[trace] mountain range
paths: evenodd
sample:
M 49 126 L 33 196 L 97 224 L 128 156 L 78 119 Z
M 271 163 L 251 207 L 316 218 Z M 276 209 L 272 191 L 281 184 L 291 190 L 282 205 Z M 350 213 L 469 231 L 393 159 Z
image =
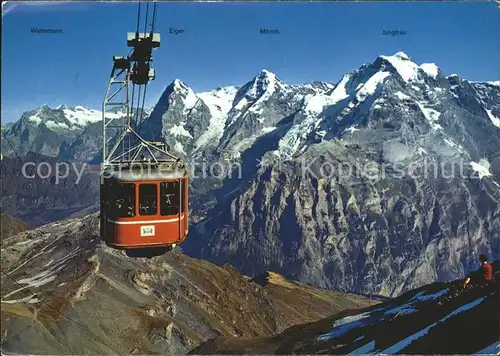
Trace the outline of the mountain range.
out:
M 221 87 L 209 92 L 197 93 L 179 79 L 168 85 L 155 107 L 148 113 L 141 128 L 143 137 L 164 140 L 174 152 L 184 157 L 191 167 L 190 196 L 191 224 L 190 235 L 183 248 L 189 255 L 210 260 L 219 264 L 230 263 L 247 275 L 257 275 L 271 269 L 293 279 L 319 287 L 368 294 L 394 296 L 435 281 L 448 281 L 462 276 L 474 265 L 480 252 L 499 259 L 500 243 L 500 82 L 471 82 L 456 75 L 444 76 L 436 64 L 415 64 L 406 53 L 400 52 L 390 56 L 382 56 L 346 74 L 337 83 L 317 82 L 295 85 L 285 83 L 274 73 L 264 69 L 243 86 Z M 28 113 L 4 132 L 16 150 L 22 153 L 30 151 L 67 161 L 96 162 L 100 143 L 97 116 L 85 126 L 83 119 L 69 120 L 78 109 L 43 107 Z M 9 154 L 9 149 L 2 139 L 2 153 Z M 93 110 L 81 109 L 90 119 Z
M 496 282 L 488 286 L 477 286 L 464 290 L 459 287 L 459 283 L 434 283 L 406 293 L 397 298 L 363 309 L 343 311 L 320 321 L 291 327 L 279 334 L 272 337 L 252 338 L 245 339 L 220 336 L 210 340 L 191 351 L 190 354 L 346 354 L 354 355 L 377 354 L 391 355 L 396 354 L 482 354 L 499 355 L 500 349 L 498 314 L 498 290 L 500 278 L 497 272 Z

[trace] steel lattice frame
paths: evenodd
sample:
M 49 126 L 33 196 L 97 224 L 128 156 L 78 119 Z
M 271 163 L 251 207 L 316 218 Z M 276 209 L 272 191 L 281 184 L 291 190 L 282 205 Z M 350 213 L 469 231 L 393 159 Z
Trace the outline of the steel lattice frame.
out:
M 130 66 L 130 60 L 126 57 L 113 57 L 114 63 L 102 107 L 102 123 L 103 145 L 102 155 L 103 159 L 102 164 L 102 171 L 110 168 L 114 169 L 144 161 L 138 160 L 143 153 L 149 154 L 152 163 L 170 166 L 178 165 L 182 167 L 183 163 L 179 158 L 173 155 L 166 150 L 166 144 L 159 142 L 150 142 L 143 139 L 132 127 L 132 119 L 133 111 L 132 105 L 133 99 L 130 98 L 130 77 L 131 73 Z M 117 115 L 117 112 L 113 109 L 122 109 L 126 108 L 126 113 L 125 117 Z M 158 159 L 157 155 L 165 157 L 165 159 Z M 131 142 L 138 142 L 132 146 Z M 120 146 L 121 144 L 121 150 L 117 153 Z

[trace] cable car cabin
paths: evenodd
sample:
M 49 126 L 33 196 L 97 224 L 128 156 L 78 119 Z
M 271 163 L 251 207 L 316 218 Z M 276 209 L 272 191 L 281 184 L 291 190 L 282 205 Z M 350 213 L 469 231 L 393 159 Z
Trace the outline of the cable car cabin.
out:
M 111 171 L 103 176 L 101 184 L 101 235 L 109 246 L 121 249 L 140 249 L 163 248 L 168 249 L 184 241 L 188 232 L 188 171 L 169 168 L 169 171 L 150 169 L 143 175 L 132 170 Z

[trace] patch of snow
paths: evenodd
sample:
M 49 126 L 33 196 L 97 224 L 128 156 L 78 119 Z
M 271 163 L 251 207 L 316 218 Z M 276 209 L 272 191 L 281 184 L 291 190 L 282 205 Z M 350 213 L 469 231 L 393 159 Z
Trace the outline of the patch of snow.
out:
M 181 125 L 173 125 L 168 131 L 169 133 L 175 137 L 182 136 L 187 137 L 192 139 L 193 138 L 191 134 Z
M 387 310 L 384 314 L 385 315 L 389 315 L 401 313 L 399 314 L 410 314 L 418 311 L 414 308 L 407 305 L 401 305 L 403 306 L 399 306 L 392 309 Z
M 34 276 L 29 278 L 25 278 L 18 281 L 19 284 L 26 284 L 30 286 L 31 287 L 37 287 L 48 283 L 54 280 L 57 276 L 55 275 L 50 275 L 52 271 L 43 271 L 38 274 Z
M 485 109 L 489 117 L 492 122 L 496 127 L 500 128 L 500 118 L 497 117 L 492 114 L 491 110 L 489 110 Z
M 184 148 L 182 144 L 180 142 L 176 141 L 173 148 L 174 148 L 174 150 L 180 153 L 185 154 Z
M 500 341 L 497 341 L 492 344 L 481 350 L 473 354 L 475 355 L 490 354 L 496 355 L 500 355 Z
M 309 115 L 308 117 L 298 124 L 296 124 L 290 128 L 286 134 L 279 140 L 278 145 L 278 149 L 273 153 L 281 158 L 286 157 L 292 157 L 294 153 L 296 153 L 299 148 L 302 141 L 306 139 L 307 136 L 319 126 L 321 122 L 316 115 Z
M 57 278 L 59 272 L 67 267 L 66 261 L 67 262 L 74 257 L 78 255 L 80 248 L 81 247 L 77 247 L 62 258 L 58 260 L 53 264 L 51 263 L 52 267 L 47 270 L 42 271 L 33 277 L 27 278 L 22 279 L 17 281 L 18 284 L 25 284 L 26 286 L 17 289 L 7 294 L 2 298 L 6 298 L 23 290 L 30 288 L 39 287 L 53 281 Z M 22 266 L 34 258 L 45 252 L 47 248 L 60 238 L 66 235 L 62 234 L 55 240 L 50 244 L 44 247 L 39 253 L 27 260 L 22 264 L 10 272 L 10 274 L 17 270 Z
M 350 74 L 345 74 L 342 78 L 333 91 L 330 95 L 333 101 L 337 102 L 344 99 L 348 97 L 348 95 L 346 91 L 346 85 L 350 78 Z
M 208 92 L 202 92 L 198 94 L 198 97 L 207 105 L 210 110 L 211 114 L 215 117 L 224 116 L 231 110 L 233 101 L 238 89 L 237 87 L 232 86 L 228 86 Z
M 477 162 L 470 162 L 470 164 L 473 170 L 478 173 L 480 179 L 481 179 L 486 176 L 492 176 L 492 175 L 490 171 L 490 164 L 488 160 L 484 158 Z
M 45 267 L 49 267 L 54 261 L 52 258 L 48 263 L 45 264 Z
M 317 341 L 326 341 L 343 335 L 350 330 L 364 325 L 365 324 L 362 320 L 370 316 L 370 313 L 366 312 L 355 315 L 346 317 L 335 321 L 333 325 L 333 329 L 329 332 L 325 334 L 318 336 Z
M 29 121 L 34 123 L 36 124 L 40 124 L 42 120 L 41 119 L 38 115 L 39 114 L 37 114 L 30 116 L 28 119 Z
M 10 300 L 3 300 L 0 302 L 4 303 L 11 304 L 19 303 L 30 302 L 35 295 L 33 294 L 26 297 L 18 299 Z
M 249 147 L 257 140 L 258 136 L 254 135 L 250 136 L 252 137 L 246 138 L 245 138 L 236 143 L 232 148 L 232 152 L 231 153 L 233 158 L 236 159 L 241 157 L 241 153 Z
M 491 81 L 487 82 L 487 83 L 491 85 L 500 86 L 500 81 Z
M 85 108 L 81 106 L 75 106 L 73 109 L 69 108 L 63 108 L 62 110 L 66 119 L 74 125 L 82 127 L 92 123 L 98 122 L 102 120 L 102 112 L 97 110 L 89 109 Z M 106 112 L 106 117 L 112 119 L 123 117 L 125 115 L 122 113 Z
M 31 257 L 27 259 L 22 263 L 18 266 L 9 272 L 11 274 L 21 268 L 32 260 L 41 255 L 45 253 L 48 253 L 57 247 L 56 242 L 64 236 L 64 234 L 61 234 L 55 239 L 47 245 L 41 249 L 41 251 Z M 55 226 L 54 224 L 51 226 Z M 48 248 L 51 247 L 51 249 Z
M 266 134 L 275 130 L 277 128 L 275 127 L 266 127 L 262 128 L 261 132 L 262 134 Z
M 375 341 L 372 341 L 368 343 L 353 351 L 348 354 L 350 355 L 365 355 L 371 353 L 375 350 Z
M 438 76 L 439 72 L 439 68 L 433 63 L 424 63 L 420 65 L 420 67 L 425 73 L 433 78 L 435 78 Z
M 17 282 L 20 284 L 26 284 L 26 286 L 17 289 L 7 294 L 2 298 L 7 298 L 12 295 L 17 293 L 27 288 L 34 287 L 38 287 L 46 284 L 51 282 L 57 278 L 57 274 L 52 274 L 51 271 L 43 271 L 33 277 L 29 278 L 22 279 Z
M 342 133 L 342 134 L 346 132 L 351 133 L 349 134 L 353 134 L 355 132 L 360 131 L 357 127 L 357 125 L 353 125 L 355 126 L 351 126 L 345 129 Z
M 321 94 L 314 95 L 306 95 L 304 99 L 304 103 L 303 110 L 307 115 L 314 114 L 318 114 L 322 112 L 325 106 L 329 106 L 333 105 L 337 103 L 336 99 L 335 99 L 330 96 L 325 95 Z
M 242 97 L 234 107 L 234 109 L 238 110 L 242 110 L 248 103 L 247 99 L 244 97 Z
M 454 142 L 446 138 L 444 138 L 444 141 L 449 145 L 452 147 L 456 148 L 457 146 Z
M 49 120 L 45 122 L 46 126 L 51 129 L 58 129 L 62 128 L 65 129 L 69 129 L 70 127 L 65 123 L 57 122 L 50 120 Z
M 356 97 L 359 101 L 363 101 L 365 98 L 374 93 L 378 86 L 383 82 L 385 78 L 389 76 L 391 74 L 388 72 L 377 72 L 366 81 L 360 90 L 357 92 Z
M 421 147 L 420 146 L 417 150 L 417 153 L 423 156 L 423 154 L 428 154 L 426 150 Z
M 398 90 L 395 94 L 397 98 L 398 97 L 401 100 L 410 99 L 410 97 L 406 95 L 399 91 Z
M 35 243 L 41 240 L 37 239 L 32 239 L 34 240 L 29 240 L 18 242 L 14 245 L 19 246 L 30 245 Z
M 342 325 L 356 321 L 363 319 L 364 319 L 370 316 L 370 313 L 366 312 L 364 313 L 362 313 L 350 316 L 345 317 L 334 322 L 334 327 Z
M 398 353 L 402 350 L 408 346 L 414 341 L 427 334 L 429 331 L 431 329 L 439 323 L 443 322 L 455 315 L 459 314 L 476 306 L 480 304 L 487 297 L 483 297 L 471 302 L 466 304 L 462 306 L 450 313 L 439 321 L 435 322 L 423 329 L 409 336 L 381 352 L 381 354 L 391 354 Z
M 393 56 L 404 60 L 410 60 L 410 58 L 406 53 L 402 51 L 399 51 Z
M 380 56 L 389 62 L 396 70 L 403 79 L 404 81 L 408 82 L 417 78 L 418 71 L 419 67 L 414 63 L 410 59 L 404 52 L 398 52 L 392 56 Z
M 422 291 L 418 293 L 410 299 L 410 303 L 412 301 L 423 301 L 434 300 L 445 294 L 449 292 L 449 288 L 445 288 L 445 289 L 439 291 L 435 293 L 425 295 L 426 291 Z
M 437 111 L 433 109 L 424 107 L 421 103 L 417 103 L 417 104 L 427 120 L 433 129 L 434 130 L 444 129 L 442 127 L 442 126 L 436 123 L 439 119 L 439 117 L 441 114 Z

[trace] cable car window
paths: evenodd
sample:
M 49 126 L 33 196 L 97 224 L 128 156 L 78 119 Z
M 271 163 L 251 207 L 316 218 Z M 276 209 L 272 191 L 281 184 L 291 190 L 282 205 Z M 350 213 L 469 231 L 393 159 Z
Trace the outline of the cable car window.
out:
M 145 215 L 157 215 L 157 184 L 141 184 L 139 187 L 139 214 L 144 216 Z
M 161 182 L 160 185 L 160 200 L 161 198 L 160 212 L 162 216 L 169 215 L 175 215 L 179 213 L 179 201 L 180 203 L 179 194 L 179 182 Z
M 115 217 L 135 217 L 135 184 L 129 183 L 119 183 L 113 187 L 110 196 L 111 205 L 110 207 L 113 211 Z

